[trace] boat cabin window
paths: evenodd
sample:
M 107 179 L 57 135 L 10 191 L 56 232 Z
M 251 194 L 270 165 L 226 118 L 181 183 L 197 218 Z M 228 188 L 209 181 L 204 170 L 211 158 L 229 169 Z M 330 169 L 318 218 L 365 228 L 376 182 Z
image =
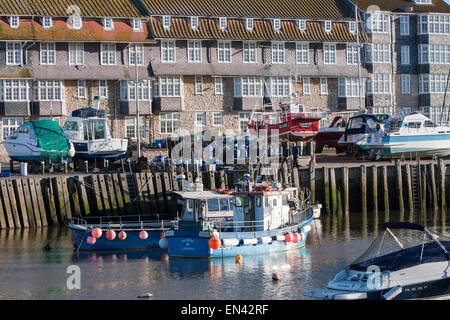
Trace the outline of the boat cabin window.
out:
M 362 128 L 363 124 L 363 119 L 361 118 L 353 118 L 355 119 L 350 119 L 348 127 L 350 128 L 348 129 L 358 129 Z
M 29 127 L 28 125 L 23 125 L 19 127 L 16 131 L 18 133 L 22 133 L 26 134 L 29 133 L 30 128 Z
M 84 140 L 105 139 L 106 124 L 104 120 L 86 120 L 88 121 L 83 121 L 83 124 Z
M 288 205 L 288 195 L 282 195 L 282 204 L 283 206 Z
M 68 121 L 64 124 L 63 129 L 63 130 L 70 131 L 78 131 L 78 123 L 74 121 Z
M 192 199 L 187 199 L 185 202 L 185 206 L 183 214 L 183 219 L 194 219 L 194 203 Z
M 407 122 L 407 127 L 410 128 L 420 128 L 421 126 L 421 122 L 409 122 L 408 124 Z
M 436 123 L 435 125 L 432 121 L 428 120 L 426 122 L 425 120 L 424 127 L 436 127 Z
M 219 203 L 218 199 L 209 199 L 207 200 L 208 206 L 208 211 L 220 211 Z
M 256 205 L 257 207 L 261 207 L 262 204 L 261 197 L 256 197 Z
M 272 201 L 272 207 L 276 207 L 277 205 L 277 200 L 275 197 Z
M 235 206 L 237 207 L 241 207 L 248 206 L 248 198 L 246 197 L 236 197 L 235 200 Z
M 222 211 L 230 211 L 230 207 L 228 199 L 219 199 L 220 209 Z

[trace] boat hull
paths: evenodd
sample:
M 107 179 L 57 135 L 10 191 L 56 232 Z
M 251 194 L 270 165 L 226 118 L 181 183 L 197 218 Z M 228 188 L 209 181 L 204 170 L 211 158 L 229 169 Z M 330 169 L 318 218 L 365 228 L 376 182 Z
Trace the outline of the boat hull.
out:
M 274 124 L 270 124 L 264 125 L 259 126 L 254 123 L 249 123 L 248 126 L 249 130 L 258 132 L 266 130 L 267 136 L 272 137 L 277 137 L 281 140 L 307 142 L 312 141 L 319 131 L 319 122 L 321 118 L 294 118 L 286 122 Z
M 94 244 L 87 243 L 87 238 L 91 234 L 85 230 L 88 230 L 85 227 L 69 226 L 72 231 L 72 236 L 75 249 L 86 251 L 128 250 L 130 250 L 160 248 L 159 244 L 161 232 L 160 230 L 147 231 L 148 235 L 147 239 L 143 240 L 138 237 L 141 230 L 129 231 L 130 230 L 125 231 L 127 235 L 125 240 L 120 240 L 117 236 L 112 240 L 107 240 L 104 234 L 99 238 L 97 238 Z
M 74 158 L 77 159 L 118 159 L 126 157 L 127 146 L 127 142 L 122 145 L 118 139 L 113 139 L 109 141 L 114 142 L 106 145 L 102 142 L 90 141 L 92 142 L 76 141 L 73 142 L 76 152 Z
M 51 162 L 55 162 L 59 161 L 62 157 L 55 156 L 50 152 L 41 149 L 41 148 L 26 144 L 16 143 L 18 142 L 11 142 L 4 139 L 3 143 L 8 154 L 11 159 L 15 161 L 26 162 L 39 162 L 47 160 Z M 69 161 L 73 158 L 67 156 L 68 157 L 63 158 Z
M 304 247 L 309 230 L 301 232 L 301 239 L 297 243 L 273 240 L 269 243 L 259 243 L 251 245 L 243 245 L 242 239 L 249 239 L 265 237 L 270 237 L 300 230 L 311 223 L 312 217 L 301 226 L 299 225 L 270 231 L 250 232 L 220 232 L 220 239 L 239 239 L 239 245 L 233 246 L 222 246 L 218 249 L 211 249 L 209 246 L 210 233 L 206 232 L 191 230 L 175 230 L 167 232 L 168 246 L 168 253 L 170 257 L 198 258 L 209 259 L 232 257 L 239 255 L 257 255 L 296 249 Z

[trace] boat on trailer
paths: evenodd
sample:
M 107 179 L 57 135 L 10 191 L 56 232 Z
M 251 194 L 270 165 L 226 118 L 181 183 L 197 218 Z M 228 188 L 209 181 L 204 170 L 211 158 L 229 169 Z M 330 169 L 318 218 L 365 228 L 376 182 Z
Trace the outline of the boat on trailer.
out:
M 9 136 L 4 138 L 3 143 L 11 159 L 17 161 L 33 163 L 42 163 L 40 162 L 55 163 L 65 161 L 70 161 L 75 154 L 74 146 L 64 135 L 58 122 L 46 119 L 44 120 L 36 120 L 22 123 L 14 133 Z
M 318 133 L 314 138 L 315 144 L 316 144 L 315 149 L 315 153 L 322 153 L 324 147 L 332 148 L 336 148 L 336 154 L 346 150 L 338 145 L 339 140 L 345 132 L 347 122 L 347 118 L 339 115 L 340 116 L 335 116 L 331 123 L 330 123 L 329 127 L 325 128 L 321 128 Z
M 128 143 L 128 139 L 113 138 L 109 130 L 104 110 L 89 108 L 82 109 L 74 110 L 71 115 L 67 119 L 63 127 L 63 132 L 68 139 L 73 142 L 76 152 L 75 159 L 107 159 L 114 160 L 126 157 Z
M 177 229 L 167 231 L 166 236 L 168 243 L 168 253 L 170 257 L 201 258 L 211 259 L 268 253 L 296 249 L 304 247 L 313 217 L 313 209 L 309 202 L 308 189 L 303 189 L 300 194 L 298 188 L 289 188 L 283 189 L 279 183 L 265 183 L 255 184 L 250 182 L 235 190 L 226 190 L 204 191 L 202 184 L 193 184 L 184 191 L 172 191 L 171 195 L 177 202 L 177 209 L 179 217 Z
M 364 253 L 345 269 L 340 271 L 328 284 L 326 288 L 307 291 L 304 295 L 319 299 L 350 300 L 388 300 L 419 299 L 437 299 L 450 297 L 450 278 L 448 274 L 450 263 L 448 250 L 450 249 L 450 238 L 435 235 L 422 225 L 408 222 L 389 222 L 382 225 L 383 232 L 378 236 Z
M 72 218 L 69 227 L 72 232 L 73 242 L 75 249 L 85 251 L 127 250 L 150 249 L 158 249 L 163 246 L 160 240 L 164 238 L 166 231 L 177 227 L 177 221 L 163 220 L 153 220 L 155 215 L 130 215 L 128 216 L 106 216 L 94 217 Z
M 384 130 L 378 132 L 370 136 L 367 141 L 366 146 L 371 150 L 373 158 L 377 160 L 384 158 L 396 158 L 406 156 L 410 154 L 422 156 L 446 156 L 450 154 L 450 127 L 446 126 L 438 126 L 423 114 L 417 112 L 412 114 L 395 116 L 387 120 L 384 125 Z

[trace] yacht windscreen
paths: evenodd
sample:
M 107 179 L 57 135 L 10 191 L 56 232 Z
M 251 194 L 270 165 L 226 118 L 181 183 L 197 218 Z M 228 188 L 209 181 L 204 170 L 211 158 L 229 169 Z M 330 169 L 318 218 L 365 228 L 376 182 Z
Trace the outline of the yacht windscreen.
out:
M 401 119 L 393 119 L 391 120 L 386 122 L 385 127 L 386 132 L 397 132 L 400 130 L 403 120 Z
M 78 131 L 78 123 L 75 121 L 68 121 L 64 124 L 63 129 L 63 130 L 70 131 Z
M 388 270 L 393 271 L 423 262 L 440 261 L 446 259 L 445 250 L 450 248 L 450 239 L 439 235 L 439 242 L 435 241 L 428 233 L 419 230 L 405 229 L 387 229 L 375 239 L 367 250 L 350 265 L 350 268 L 361 271 L 367 271 L 370 266 L 378 266 L 381 271 Z

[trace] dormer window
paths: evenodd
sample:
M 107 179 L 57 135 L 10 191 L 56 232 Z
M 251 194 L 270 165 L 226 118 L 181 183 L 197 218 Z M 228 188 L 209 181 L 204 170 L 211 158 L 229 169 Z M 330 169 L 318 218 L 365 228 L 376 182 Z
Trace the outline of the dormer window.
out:
M 114 28 L 113 19 L 111 18 L 104 18 L 103 21 L 103 26 L 105 30 L 113 30 Z
M 133 31 L 140 32 L 144 31 L 143 30 L 142 23 L 141 19 L 133 19 L 132 22 Z
M 162 18 L 162 22 L 164 29 L 169 30 L 171 26 L 171 17 L 169 16 L 163 16 Z
M 199 21 L 198 17 L 191 17 L 190 20 L 190 24 L 193 29 L 197 30 L 199 25 Z
M 42 24 L 43 28 L 52 28 L 52 18 L 48 16 L 44 16 L 43 18 L 42 16 Z
M 348 28 L 350 33 L 354 34 L 356 31 L 356 23 L 353 21 L 349 22 L 348 23 Z
M 329 33 L 332 31 L 332 25 L 331 21 L 325 21 L 324 24 L 325 30 L 328 34 Z
M 246 21 L 246 28 L 251 31 L 252 31 L 254 26 L 254 22 L 252 18 L 247 18 Z
M 299 30 L 302 31 L 306 31 L 306 20 L 298 20 L 297 22 Z
M 75 15 L 73 15 L 69 17 L 68 22 L 69 26 L 74 29 L 81 29 L 82 25 L 82 21 L 81 16 Z
M 220 29 L 224 30 L 225 29 L 227 28 L 227 18 L 225 17 L 220 17 L 219 20 L 219 25 Z
M 11 28 L 18 28 L 19 26 L 19 17 L 17 16 L 11 16 L 9 20 L 10 20 L 10 24 Z
M 273 22 L 273 26 L 275 30 L 280 31 L 281 29 L 281 20 L 279 19 L 274 19 Z

